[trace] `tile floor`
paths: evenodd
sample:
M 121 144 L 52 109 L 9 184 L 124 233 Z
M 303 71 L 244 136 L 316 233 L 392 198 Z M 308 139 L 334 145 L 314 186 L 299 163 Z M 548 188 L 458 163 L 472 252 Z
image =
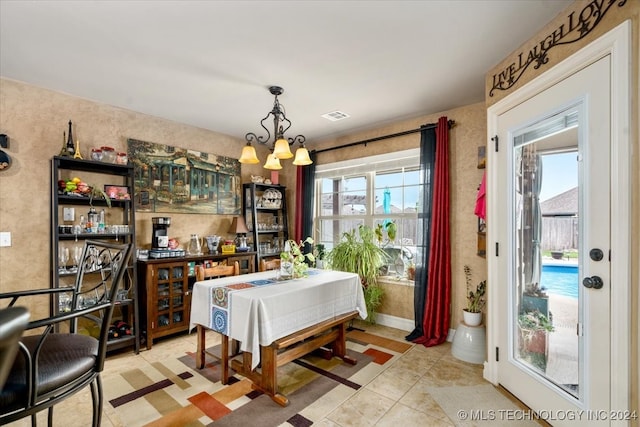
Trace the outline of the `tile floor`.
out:
M 517 422 L 499 417 L 501 410 L 516 410 L 523 406 L 482 378 L 482 365 L 469 364 L 452 357 L 450 342 L 436 347 L 428 348 L 418 345 L 414 346 L 388 368 L 348 399 L 330 411 L 318 425 L 328 427 L 388 426 L 440 426 L 509 425 L 538 426 L 538 422 L 526 421 Z M 195 333 L 167 338 L 154 343 L 152 350 L 143 349 L 137 356 L 126 352 L 108 357 L 103 378 L 130 369 L 195 350 L 196 346 Z M 57 406 L 54 412 L 54 426 L 83 427 L 90 425 L 91 413 L 89 391 L 78 394 Z M 365 324 L 360 326 L 370 332 L 402 341 L 407 332 L 382 326 Z M 126 420 L 120 420 L 110 405 L 105 403 L 102 425 L 108 427 L 128 426 Z M 13 427 L 30 425 L 28 418 L 9 425 Z M 46 411 L 38 416 L 38 425 L 46 425 Z M 472 421 L 465 417 L 473 411 L 479 419 Z M 206 343 L 214 343 L 218 334 L 211 334 Z

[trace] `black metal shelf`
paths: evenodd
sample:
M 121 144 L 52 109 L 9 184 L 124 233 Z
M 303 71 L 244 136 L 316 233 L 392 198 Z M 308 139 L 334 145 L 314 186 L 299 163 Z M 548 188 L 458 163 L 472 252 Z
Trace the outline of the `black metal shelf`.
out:
M 69 240 L 75 240 L 77 235 L 77 240 L 83 240 L 87 239 L 96 240 L 113 240 L 126 238 L 127 239 L 133 236 L 133 233 L 129 232 L 124 233 L 92 233 L 66 234 L 59 234 L 58 239 L 66 241 Z
M 75 272 L 59 273 L 59 259 L 58 254 L 61 241 L 66 246 L 75 240 L 81 241 L 88 240 L 104 240 L 121 241 L 133 244 L 132 250 L 135 254 L 135 216 L 133 200 L 123 199 L 109 199 L 110 208 L 107 204 L 107 200 L 100 198 L 92 198 L 82 195 L 71 195 L 61 192 L 58 188 L 58 181 L 68 174 L 75 175 L 76 171 L 102 175 L 98 181 L 104 181 L 102 185 L 122 185 L 128 187 L 131 192 L 134 187 L 134 169 L 132 165 L 124 165 L 56 156 L 52 158 L 51 169 L 51 260 L 51 287 L 56 288 L 62 286 L 60 279 L 64 278 L 67 283 L 70 277 L 76 276 Z M 90 206 L 107 207 L 111 212 L 120 210 L 121 214 L 120 224 L 128 226 L 128 232 L 118 233 L 61 233 L 61 226 L 65 225 L 61 216 L 61 206 Z M 136 261 L 132 255 L 121 289 L 127 291 L 129 298 L 116 301 L 116 306 L 122 309 L 123 320 L 132 326 L 134 335 L 115 339 L 109 342 L 108 350 L 129 346 L 133 346 L 135 352 L 139 353 L 140 337 Z M 58 308 L 55 300 L 50 307 L 51 314 L 57 313 Z
M 259 264 L 260 259 L 265 258 L 272 258 L 278 256 L 282 248 L 276 249 L 273 248 L 273 241 L 277 239 L 283 243 L 289 238 L 286 199 L 286 187 L 280 185 L 256 183 L 247 183 L 243 185 L 243 212 L 252 240 L 253 247 L 256 252 L 256 258 Z M 270 207 L 257 206 L 258 198 L 262 197 L 267 190 L 276 190 L 281 194 L 278 198 L 281 202 L 279 207 Z M 259 224 L 261 222 L 259 217 L 266 217 L 267 219 L 271 216 L 272 221 L 271 224 L 278 224 L 279 228 L 260 229 Z M 261 243 L 262 237 L 262 243 L 268 242 L 270 238 L 272 244 L 271 249 L 265 248 Z
M 94 197 L 92 201 L 88 196 L 78 195 L 78 196 L 62 194 L 58 193 L 57 198 L 59 204 L 72 205 L 78 205 L 87 206 L 91 205 L 98 206 L 108 206 L 106 200 L 99 198 L 95 198 Z M 132 200 L 122 199 L 110 199 L 111 207 L 117 207 L 132 206 Z
M 133 173 L 133 165 L 125 165 L 88 160 L 84 160 L 67 157 L 55 156 L 52 160 L 58 164 L 58 168 L 62 169 L 78 171 L 93 172 L 114 175 L 127 176 Z

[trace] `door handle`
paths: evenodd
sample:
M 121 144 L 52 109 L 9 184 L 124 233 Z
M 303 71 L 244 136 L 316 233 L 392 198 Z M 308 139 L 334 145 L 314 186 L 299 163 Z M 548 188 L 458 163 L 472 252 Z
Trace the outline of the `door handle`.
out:
M 590 250 L 589 254 L 590 258 L 594 261 L 600 261 L 603 259 L 604 255 L 602 250 L 598 248 L 594 248 Z
M 604 284 L 602 279 L 598 276 L 594 276 L 590 277 L 585 277 L 582 282 L 585 287 L 587 288 L 600 289 L 602 288 Z

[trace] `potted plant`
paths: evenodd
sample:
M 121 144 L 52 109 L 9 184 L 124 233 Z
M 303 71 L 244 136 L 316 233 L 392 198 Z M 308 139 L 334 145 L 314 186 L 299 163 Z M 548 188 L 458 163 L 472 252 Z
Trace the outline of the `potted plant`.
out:
M 527 312 L 537 310 L 545 316 L 549 316 L 548 301 L 548 295 L 545 287 L 541 287 L 538 283 L 531 283 L 525 285 L 525 286 L 522 298 L 522 311 Z
M 555 331 L 551 318 L 537 310 L 522 312 L 518 317 L 520 356 L 536 367 L 542 370 L 546 370 L 548 333 Z
M 386 263 L 387 255 L 384 251 L 376 242 L 376 234 L 370 226 L 361 225 L 356 229 L 343 233 L 341 241 L 327 254 L 326 261 L 332 269 L 359 274 L 363 288 L 368 314 L 367 321 L 375 323 L 375 314 L 382 301 L 384 290 L 376 283 L 380 268 Z
M 312 252 L 304 253 L 303 250 L 305 244 L 313 244 L 313 240 L 311 237 L 307 237 L 306 239 L 298 243 L 293 240 L 287 240 L 285 243 L 285 250 L 281 254 L 281 271 L 288 262 L 292 265 L 292 274 L 294 278 L 306 277 L 309 263 L 315 263 L 315 258 Z M 287 246 L 289 250 L 287 251 Z
M 482 311 L 486 302 L 485 298 L 486 288 L 486 280 L 482 280 L 476 285 L 475 289 L 472 289 L 471 278 L 471 268 L 465 264 L 464 269 L 467 293 L 467 305 L 465 309 L 463 309 L 463 315 L 464 323 L 470 326 L 477 326 L 481 324 L 482 320 Z

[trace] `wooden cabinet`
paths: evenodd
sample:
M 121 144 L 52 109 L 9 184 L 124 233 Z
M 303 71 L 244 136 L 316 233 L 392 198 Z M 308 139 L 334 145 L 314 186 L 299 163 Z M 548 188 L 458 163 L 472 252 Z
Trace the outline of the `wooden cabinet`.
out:
M 147 266 L 145 273 L 146 292 L 142 292 L 142 299 L 145 303 L 142 311 L 146 322 L 146 340 L 147 350 L 152 347 L 153 339 L 184 330 L 188 328 L 190 310 L 189 265 L 183 261 L 170 262 L 166 261 L 160 264 L 152 264 Z
M 51 162 L 51 239 L 50 244 L 51 286 L 55 288 L 73 285 L 75 278 L 75 262 L 73 254 L 76 248 L 82 248 L 85 239 L 114 241 L 135 244 L 135 222 L 133 201 L 129 199 L 110 199 L 111 207 L 103 198 L 94 198 L 60 188 L 58 182 L 79 178 L 87 184 L 101 188 L 107 185 L 115 186 L 132 191 L 134 177 L 133 166 L 55 156 Z M 137 288 L 136 283 L 136 264 L 132 256 L 122 283 L 122 288 L 118 293 L 118 298 L 113 316 L 113 323 L 124 322 L 130 326 L 131 335 L 118 336 L 109 341 L 108 351 L 133 346 L 137 354 L 140 344 Z M 93 230 L 81 229 L 81 215 L 86 219 L 91 205 L 98 213 L 104 209 L 105 222 L 103 227 L 97 227 Z M 61 251 L 67 249 L 70 257 L 64 262 L 60 257 Z M 59 305 L 57 301 L 53 301 L 50 313 L 58 313 Z M 135 246 L 131 251 L 135 253 Z
M 195 266 L 206 261 L 232 263 L 238 260 L 242 274 L 255 272 L 255 252 L 243 253 L 190 256 L 171 258 L 142 260 L 138 260 L 138 281 L 140 285 L 141 323 L 141 329 L 146 336 L 146 349 L 152 349 L 153 340 L 165 336 L 187 331 L 189 327 L 192 289 L 195 282 Z
M 288 228 L 286 199 L 285 195 L 286 187 L 278 185 L 251 183 L 245 183 L 243 187 L 243 211 L 250 234 L 250 244 L 256 252 L 258 265 L 262 258 L 272 258 L 279 257 L 281 252 L 284 248 L 284 242 L 289 239 Z

